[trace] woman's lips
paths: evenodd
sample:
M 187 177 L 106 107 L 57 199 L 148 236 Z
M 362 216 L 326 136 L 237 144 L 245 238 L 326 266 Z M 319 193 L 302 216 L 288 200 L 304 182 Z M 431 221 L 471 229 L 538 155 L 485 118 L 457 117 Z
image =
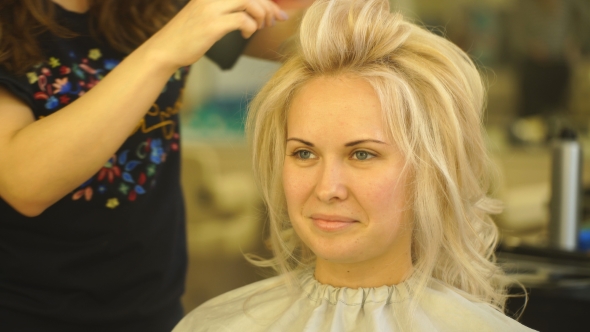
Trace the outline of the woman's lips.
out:
M 341 230 L 349 227 L 358 222 L 358 221 L 353 219 L 342 216 L 334 215 L 329 215 L 315 214 L 310 217 L 317 228 L 321 230 L 326 232 L 335 231 Z

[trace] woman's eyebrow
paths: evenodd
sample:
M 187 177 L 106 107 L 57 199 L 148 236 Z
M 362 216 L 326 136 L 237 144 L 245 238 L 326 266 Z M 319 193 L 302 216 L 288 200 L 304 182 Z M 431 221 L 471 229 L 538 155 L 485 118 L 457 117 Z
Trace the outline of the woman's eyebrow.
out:
M 289 138 L 285 141 L 289 142 L 287 141 L 297 141 L 302 143 L 308 146 L 313 147 L 314 147 L 314 144 L 310 142 L 297 138 Z
M 349 147 L 360 144 L 364 143 L 373 142 L 371 143 L 388 144 L 382 141 L 371 139 L 365 139 L 363 140 L 359 140 L 350 142 L 345 144 L 345 147 Z

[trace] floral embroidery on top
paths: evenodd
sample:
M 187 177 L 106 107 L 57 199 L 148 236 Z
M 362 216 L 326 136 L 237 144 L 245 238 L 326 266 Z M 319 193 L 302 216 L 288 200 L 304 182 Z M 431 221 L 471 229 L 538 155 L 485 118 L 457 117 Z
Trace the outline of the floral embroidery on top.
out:
M 58 107 L 67 105 L 96 85 L 105 76 L 105 70 L 109 71 L 116 67 L 120 61 L 113 59 L 106 59 L 101 63 L 98 61 L 102 56 L 100 49 L 91 49 L 88 53 L 88 58 L 82 58 L 78 62 L 75 53 L 69 53 L 72 59 L 72 63 L 71 67 L 61 63 L 61 60 L 55 57 L 50 57 L 47 63 L 42 63 L 38 65 L 35 71 L 27 73 L 26 75 L 30 84 L 38 84 L 39 91 L 34 94 L 34 99 L 39 100 L 46 100 L 44 107 L 49 111 L 56 110 Z M 89 58 L 94 61 L 90 63 Z M 106 68 L 101 70 L 100 66 Z
M 155 184 L 160 165 L 165 162 L 168 154 L 179 150 L 179 135 L 177 131 L 177 115 L 181 105 L 178 100 L 174 105 L 163 109 L 156 102 L 140 122 L 129 137 L 137 137 L 124 144 L 122 148 L 114 154 L 96 174 L 73 191 L 71 198 L 76 201 L 92 201 L 101 197 L 105 208 L 115 209 L 124 201 L 133 202 L 140 196 L 146 194 Z M 40 119 L 71 103 L 95 86 L 104 76 L 119 64 L 120 60 L 107 56 L 98 48 L 90 48 L 83 57 L 79 57 L 72 50 L 65 59 L 53 56 L 43 63 L 38 64 L 33 71 L 26 74 L 28 81 L 34 88 L 34 99 L 40 102 L 47 113 L 36 115 Z M 169 83 L 179 84 L 183 82 L 188 67 L 175 72 L 161 93 L 166 93 Z M 131 142 L 136 142 L 134 147 L 130 147 Z
M 138 196 L 147 193 L 147 188 L 155 184 L 155 176 L 157 173 L 157 166 L 165 162 L 168 152 L 164 148 L 162 144 L 162 139 L 156 139 L 148 138 L 145 142 L 141 143 L 134 151 L 127 149 L 121 151 L 111 157 L 99 171 L 98 173 L 79 187 L 72 195 L 72 200 L 78 200 L 84 198 L 87 202 L 93 199 L 95 190 L 99 195 L 103 195 L 107 194 L 111 196 L 116 195 L 127 200 L 132 202 L 136 200 Z M 172 138 L 173 142 L 169 146 L 170 152 L 177 152 L 179 147 L 178 144 L 179 134 L 175 133 Z M 110 208 L 115 208 L 120 204 L 118 199 L 115 204 L 110 196 L 107 200 L 106 206 Z M 95 183 L 93 190 L 92 183 Z
M 117 198 L 110 198 L 112 199 L 108 199 L 107 202 L 106 207 L 112 209 L 116 208 L 119 204 L 119 202 Z
M 88 57 L 93 60 L 98 60 L 102 55 L 100 49 L 98 49 L 94 48 L 96 49 L 91 49 L 89 52 Z
M 49 60 L 48 64 L 53 68 L 60 66 L 60 62 L 59 59 L 53 57 L 52 56 Z

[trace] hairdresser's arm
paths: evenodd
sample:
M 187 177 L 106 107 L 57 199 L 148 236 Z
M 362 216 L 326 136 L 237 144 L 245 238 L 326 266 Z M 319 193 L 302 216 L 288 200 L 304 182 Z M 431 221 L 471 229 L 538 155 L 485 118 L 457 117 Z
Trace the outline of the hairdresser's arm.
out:
M 248 43 L 243 53 L 246 55 L 264 59 L 279 61 L 285 53 L 285 42 L 296 33 L 302 17 L 309 6 L 313 4 L 314 0 L 277 0 L 276 2 L 289 16 L 289 20 L 283 22 L 279 22 L 273 26 L 259 31 L 254 35 Z
M 126 58 L 97 85 L 73 103 L 42 119 L 35 121 L 28 106 L 4 89 L 0 89 L 0 196 L 23 215 L 36 216 L 70 192 L 97 172 L 122 144 L 157 98 L 169 78 L 179 67 L 192 64 L 200 58 L 212 44 L 228 32 L 239 28 L 245 37 L 251 36 L 270 15 L 275 16 L 281 15 L 278 9 L 271 13 L 261 5 L 265 0 L 193 0 L 188 3 L 167 25 Z

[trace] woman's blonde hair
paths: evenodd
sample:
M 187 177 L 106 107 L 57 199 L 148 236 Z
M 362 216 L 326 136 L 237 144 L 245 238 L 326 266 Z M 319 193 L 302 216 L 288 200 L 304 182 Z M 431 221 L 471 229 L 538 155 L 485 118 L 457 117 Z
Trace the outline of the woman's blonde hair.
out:
M 294 232 L 288 217 L 282 182 L 282 171 L 286 141 L 286 118 L 292 100 L 300 88 L 312 79 L 324 76 L 350 75 L 364 79 L 373 86 L 381 102 L 384 120 L 392 138 L 404 155 L 411 177 L 409 189 L 413 215 L 412 260 L 422 290 L 431 278 L 460 290 L 468 298 L 486 303 L 502 311 L 506 297 L 504 273 L 495 263 L 494 251 L 498 238 L 498 231 L 489 214 L 501 212 L 501 204 L 487 196 L 491 180 L 490 165 L 483 137 L 482 117 L 485 95 L 482 80 L 469 56 L 451 42 L 407 21 L 399 13 L 390 13 L 388 0 L 317 0 L 304 17 L 295 51 L 252 101 L 246 125 L 247 135 L 252 147 L 254 169 L 270 221 L 270 245 L 274 255 L 273 259 L 257 261 L 258 266 L 272 266 L 280 275 L 314 265 L 315 257 Z

